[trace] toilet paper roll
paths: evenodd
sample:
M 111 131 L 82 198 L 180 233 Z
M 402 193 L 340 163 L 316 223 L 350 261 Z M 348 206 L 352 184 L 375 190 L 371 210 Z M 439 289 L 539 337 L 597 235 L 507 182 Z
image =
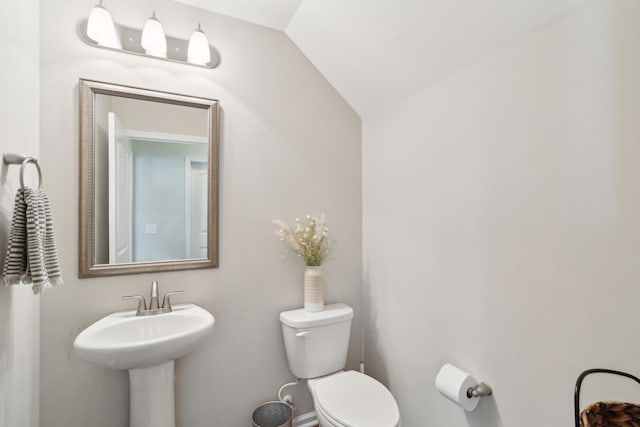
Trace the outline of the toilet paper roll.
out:
M 480 400 L 476 397 L 467 398 L 467 391 L 470 387 L 474 387 L 478 384 L 470 374 L 448 363 L 441 368 L 436 377 L 435 385 L 438 391 L 447 398 L 463 407 L 467 411 L 473 411 Z

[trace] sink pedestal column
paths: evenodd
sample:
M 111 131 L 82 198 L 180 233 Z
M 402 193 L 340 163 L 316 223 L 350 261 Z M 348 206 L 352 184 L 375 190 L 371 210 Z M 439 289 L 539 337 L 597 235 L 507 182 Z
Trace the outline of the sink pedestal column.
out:
M 174 360 L 152 367 L 133 369 L 129 369 L 130 393 L 130 427 L 175 427 L 174 373 Z

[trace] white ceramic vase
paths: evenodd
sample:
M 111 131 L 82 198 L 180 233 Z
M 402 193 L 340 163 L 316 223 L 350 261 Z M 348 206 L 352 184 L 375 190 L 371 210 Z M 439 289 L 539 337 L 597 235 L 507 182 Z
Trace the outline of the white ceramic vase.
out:
M 322 311 L 324 307 L 323 278 L 322 270 L 320 266 L 307 266 L 304 275 L 304 309 L 308 312 L 317 312 Z

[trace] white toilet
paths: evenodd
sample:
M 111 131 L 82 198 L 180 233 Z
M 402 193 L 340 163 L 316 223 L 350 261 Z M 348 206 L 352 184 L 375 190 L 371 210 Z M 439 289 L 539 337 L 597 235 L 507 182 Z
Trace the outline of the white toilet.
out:
M 286 311 L 280 314 L 287 357 L 291 372 L 298 378 L 307 380 L 308 387 L 312 395 L 320 427 L 400 427 L 400 418 L 398 406 L 393 396 L 381 383 L 366 375 L 356 371 L 343 371 L 346 363 L 353 309 L 345 304 L 338 303 L 325 306 L 323 311 L 311 313 L 301 309 Z

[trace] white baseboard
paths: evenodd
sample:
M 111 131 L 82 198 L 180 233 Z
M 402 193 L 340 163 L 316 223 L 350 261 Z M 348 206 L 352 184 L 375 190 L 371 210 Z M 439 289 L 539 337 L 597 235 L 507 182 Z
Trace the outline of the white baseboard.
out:
M 299 415 L 292 420 L 293 427 L 314 427 L 318 425 L 317 416 L 315 410 L 307 413 Z

